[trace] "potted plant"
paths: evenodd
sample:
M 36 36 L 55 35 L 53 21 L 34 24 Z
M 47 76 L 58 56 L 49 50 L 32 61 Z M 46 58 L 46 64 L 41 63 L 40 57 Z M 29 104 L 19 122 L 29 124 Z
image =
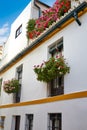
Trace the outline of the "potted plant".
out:
M 34 31 L 33 31 L 35 28 L 35 19 L 30 19 L 27 24 L 27 28 L 26 26 L 27 32 L 27 38 L 28 38 L 32 39 L 34 36 Z
M 17 93 L 19 89 L 19 85 L 20 85 L 18 80 L 16 79 L 10 79 L 12 80 L 8 80 L 4 81 L 3 86 L 4 91 L 9 94 L 13 93 Z
M 35 72 L 37 76 L 37 80 L 45 82 L 49 82 L 53 79 L 55 79 L 58 75 L 59 77 L 65 75 L 67 73 L 69 73 L 70 67 L 69 68 L 63 56 L 59 57 L 57 56 L 56 58 L 52 57 L 47 61 L 43 63 L 40 65 L 35 65 L 34 68 L 34 72 Z

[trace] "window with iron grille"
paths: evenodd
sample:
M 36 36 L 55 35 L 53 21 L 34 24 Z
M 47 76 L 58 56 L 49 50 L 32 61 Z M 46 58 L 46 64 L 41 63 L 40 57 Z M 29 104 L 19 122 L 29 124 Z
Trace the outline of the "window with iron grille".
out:
M 62 122 L 61 124 L 62 118 L 62 114 L 60 113 L 50 113 L 49 116 L 49 120 L 48 124 L 49 122 L 48 129 L 49 130 L 62 130 L 62 124 L 61 126 Z
M 26 119 L 25 126 L 25 130 L 33 130 L 33 114 L 26 114 Z
M 1 96 L 1 92 L 2 82 L 2 77 L 0 80 L 0 94 Z
M 16 31 L 15 36 L 16 39 L 22 32 L 22 25 L 20 25 Z
M 57 77 L 50 82 L 48 86 L 49 86 L 49 94 L 47 95 L 52 96 L 60 95 L 64 93 L 64 76 L 60 76 L 62 77 Z M 63 55 L 63 39 L 61 40 L 57 43 L 51 47 L 49 48 L 49 52 L 51 56 L 51 57 L 55 57 L 58 56 L 56 57 Z
M 16 79 L 18 79 L 19 83 L 20 83 L 18 92 L 14 94 L 14 102 L 17 102 L 15 103 L 20 102 L 21 94 L 22 81 L 22 75 L 23 69 L 23 65 L 19 65 L 21 66 L 17 67 L 16 72 Z

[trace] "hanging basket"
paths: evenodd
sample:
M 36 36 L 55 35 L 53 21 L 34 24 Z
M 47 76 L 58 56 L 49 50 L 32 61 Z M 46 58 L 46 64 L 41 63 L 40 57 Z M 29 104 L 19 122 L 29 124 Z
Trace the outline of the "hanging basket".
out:
M 19 81 L 17 79 L 14 79 L 10 80 L 4 81 L 3 88 L 5 92 L 9 94 L 13 93 L 17 93 L 19 89 Z
M 41 64 L 42 65 L 38 65 L 36 66 L 35 64 L 34 68 L 34 72 L 35 72 L 37 76 L 37 80 L 45 82 L 49 82 L 53 79 L 54 79 L 58 76 L 59 77 L 65 75 L 67 73 L 69 73 L 70 67 L 69 68 L 64 58 L 62 57 L 58 57 L 60 58 L 56 57 L 56 58 L 53 57 L 51 58 L 47 61 Z

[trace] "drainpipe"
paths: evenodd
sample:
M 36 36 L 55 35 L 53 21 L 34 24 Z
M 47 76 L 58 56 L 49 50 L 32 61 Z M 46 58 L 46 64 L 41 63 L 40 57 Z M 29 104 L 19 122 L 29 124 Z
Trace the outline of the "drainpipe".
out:
M 41 8 L 37 5 L 35 1 L 37 0 L 34 0 L 34 5 L 38 8 L 39 12 L 39 18 L 41 15 Z

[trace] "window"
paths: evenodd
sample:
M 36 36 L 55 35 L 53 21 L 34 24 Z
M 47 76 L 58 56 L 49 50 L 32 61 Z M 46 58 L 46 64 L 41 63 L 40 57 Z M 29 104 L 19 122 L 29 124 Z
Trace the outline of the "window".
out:
M 15 94 L 14 95 L 14 102 L 17 102 L 15 103 L 20 102 L 21 92 L 22 81 L 22 77 L 23 65 L 20 65 L 16 70 L 16 79 L 18 79 L 20 84 L 19 89 L 19 91 Z
M 11 130 L 20 130 L 20 120 L 21 118 L 18 114 L 17 116 L 13 116 L 12 119 L 12 123 Z
M 60 95 L 64 93 L 64 78 L 62 75 L 61 77 L 57 77 L 50 82 L 48 86 L 49 86 L 49 94 L 47 95 L 52 96 Z M 57 44 L 52 46 L 51 48 L 50 46 L 49 52 L 52 57 L 61 56 L 63 53 L 63 40 L 60 40 Z
M 0 119 L 0 128 L 4 128 L 4 126 L 5 116 L 1 116 Z
M 26 114 L 26 119 L 25 126 L 25 130 L 33 130 L 33 114 Z
M 15 38 L 17 38 L 22 32 L 22 26 L 21 24 L 17 30 L 16 29 Z
M 1 96 L 1 92 L 2 82 L 2 77 L 0 80 L 0 94 Z
M 64 92 L 64 77 L 62 75 L 61 77 L 57 77 L 53 80 L 50 82 L 50 96 L 54 96 L 63 94 Z
M 15 116 L 15 130 L 19 130 L 20 124 L 20 116 Z
M 62 120 L 61 113 L 50 113 L 49 116 L 49 120 L 48 124 L 49 122 L 48 129 L 49 130 L 62 130 L 61 121 Z

